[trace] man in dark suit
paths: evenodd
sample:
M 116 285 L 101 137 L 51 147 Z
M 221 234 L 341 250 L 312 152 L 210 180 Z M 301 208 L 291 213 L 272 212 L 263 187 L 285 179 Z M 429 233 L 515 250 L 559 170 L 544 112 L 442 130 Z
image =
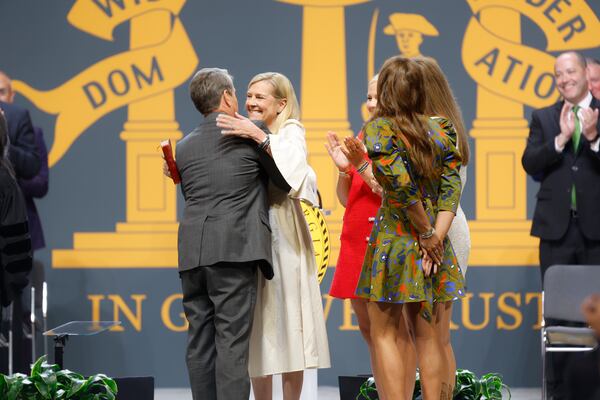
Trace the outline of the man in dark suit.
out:
M 47 147 L 44 138 L 43 130 L 37 126 L 33 126 L 35 149 L 40 161 L 40 169 L 33 177 L 26 179 L 19 177 L 17 180 L 20 187 L 27 206 L 27 215 L 32 248 L 35 257 L 35 252 L 45 247 L 45 241 L 40 217 L 34 199 L 39 199 L 44 197 L 48 193 L 49 179 L 49 173 Z M 45 277 L 44 264 L 38 259 L 34 259 L 34 263 L 30 279 L 31 284 L 25 290 L 23 302 L 23 307 L 27 317 L 25 321 L 29 320 L 30 305 L 29 296 L 31 286 L 35 287 L 35 307 L 36 317 L 41 319 L 41 313 L 43 298 L 42 294 Z M 2 71 L 0 71 L 0 101 L 11 104 L 14 102 L 15 93 L 12 88 L 12 83 L 10 77 Z M 31 325 L 25 322 L 24 326 L 26 330 L 29 330 Z M 29 364 L 29 360 L 25 360 L 25 369 Z
M 45 243 L 40 219 L 33 198 L 42 198 L 47 194 L 49 177 L 48 158 L 47 149 L 42 129 L 32 125 L 27 111 L 17 107 L 20 118 L 13 125 L 16 129 L 12 129 L 10 138 L 11 142 L 9 151 L 12 163 L 16 171 L 19 184 L 25 198 L 27 205 L 29 228 L 31 234 L 33 251 L 45 248 Z M 4 72 L 0 70 L 0 102 L 13 104 L 15 93 L 12 89 L 11 79 Z M 35 174 L 30 175 L 37 163 L 39 169 Z M 30 154 L 33 147 L 38 161 Z M 36 291 L 42 288 L 37 286 Z M 41 278 L 43 282 L 43 272 Z M 30 127 L 33 133 L 31 135 Z
M 290 188 L 280 175 L 273 161 L 264 150 L 268 141 L 259 148 L 250 140 L 222 135 L 215 122 L 219 113 L 233 115 L 239 109 L 231 76 L 224 69 L 206 68 L 196 73 L 190 84 L 191 98 L 198 111 L 204 115 L 204 121 L 193 131 L 178 143 L 176 149 L 176 163 L 181 176 L 181 188 L 186 203 L 178 233 L 179 268 L 183 292 L 183 306 L 189 324 L 187 353 L 186 358 L 194 400 L 247 400 L 251 391 L 248 373 L 248 348 L 257 288 L 257 269 L 261 270 L 267 279 L 272 278 L 271 255 L 271 234 L 268 216 L 267 184 L 269 178 L 287 192 Z
M 28 110 L 18 106 L 0 101 L 0 108 L 4 111 L 4 115 L 7 122 L 10 142 L 9 153 L 9 158 L 18 178 L 29 179 L 36 175 L 40 168 L 40 159 L 37 153 L 36 148 L 33 128 Z
M 555 79 L 557 87 L 563 99 L 555 104 L 532 112 L 529 135 L 526 148 L 521 163 L 528 174 L 537 176 L 541 182 L 532 224 L 531 234 L 540 238 L 540 261 L 542 277 L 549 266 L 556 264 L 600 264 L 600 213 L 597 208 L 600 201 L 600 144 L 598 120 L 600 101 L 592 96 L 588 89 L 585 58 L 577 52 L 566 52 L 557 57 L 555 65 Z M 549 392 L 556 399 L 563 398 L 561 378 L 565 355 L 551 354 L 548 376 Z
M 9 139 L 8 156 L 15 173 L 15 177 L 20 184 L 23 179 L 33 179 L 41 169 L 41 162 L 36 143 L 35 135 L 29 112 L 24 108 L 11 104 L 14 96 L 8 77 L 0 70 L 0 93 L 0 107 L 3 111 L 7 122 Z M 29 365 L 28 346 L 23 335 L 24 313 L 26 308 L 23 304 L 23 293 L 15 294 L 12 325 L 14 347 L 13 345 L 14 372 L 29 373 Z

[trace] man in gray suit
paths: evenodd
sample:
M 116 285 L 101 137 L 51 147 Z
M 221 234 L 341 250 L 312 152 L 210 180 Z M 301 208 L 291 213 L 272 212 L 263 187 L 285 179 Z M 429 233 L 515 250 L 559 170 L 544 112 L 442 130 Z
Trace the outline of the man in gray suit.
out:
M 178 234 L 179 268 L 183 292 L 183 306 L 189 327 L 186 359 L 194 400 L 248 400 L 250 391 L 250 382 L 248 374 L 248 347 L 256 296 L 258 268 L 270 280 L 273 276 L 271 261 L 271 233 L 268 217 L 267 185 L 269 178 L 286 193 L 290 188 L 279 173 L 271 157 L 265 153 L 265 146 L 258 147 L 250 140 L 222 135 L 216 124 L 216 118 L 219 113 L 232 115 L 239 110 L 232 79 L 225 69 L 205 68 L 196 73 L 190 84 L 190 93 L 194 105 L 205 118 L 199 126 L 176 145 L 176 163 L 181 176 L 181 187 L 185 201 L 185 207 Z

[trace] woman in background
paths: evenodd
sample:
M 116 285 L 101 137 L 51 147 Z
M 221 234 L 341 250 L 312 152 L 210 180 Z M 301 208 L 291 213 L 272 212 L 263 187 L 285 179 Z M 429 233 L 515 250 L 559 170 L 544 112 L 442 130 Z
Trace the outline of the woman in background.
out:
M 467 176 L 467 166 L 470 154 L 467 136 L 461 112 L 448 81 L 436 60 L 429 57 L 418 57 L 414 59 L 421 68 L 424 79 L 426 97 L 425 106 L 425 114 L 434 118 L 453 141 L 460 153 L 461 161 L 459 172 L 461 180 L 461 189 L 466 184 Z M 436 220 L 435 229 L 441 239 L 448 235 L 459 264 L 464 277 L 466 273 L 470 248 L 470 233 L 465 214 L 459 204 L 456 214 L 451 223 L 447 220 Z M 448 362 L 447 380 L 452 384 L 452 391 L 455 383 L 456 361 L 450 339 L 450 326 L 452 311 L 452 302 L 437 304 L 436 330 L 443 346 Z
M 329 294 L 337 299 L 349 299 L 353 310 L 356 316 L 361 334 L 369 349 L 369 354 L 373 354 L 370 336 L 370 327 L 365 300 L 359 298 L 354 294 L 359 277 L 369 235 L 373 226 L 373 221 L 381 203 L 381 188 L 373 176 L 371 166 L 363 145 L 359 142 L 357 147 L 351 140 L 345 140 L 348 146 L 343 145 L 335 132 L 330 131 L 327 135 L 327 142 L 325 146 L 332 160 L 338 169 L 338 180 L 336 188 L 336 192 L 338 199 L 345 208 L 340 239 L 341 245 L 337 263 Z M 377 103 L 377 75 L 368 84 L 366 107 L 371 115 Z M 373 376 L 377 376 L 372 356 L 371 365 Z M 358 140 L 362 141 L 363 135 L 359 131 Z
M 329 352 L 320 290 L 317 279 L 316 262 L 309 229 L 302 211 L 300 201 L 305 201 L 314 206 L 318 206 L 316 175 L 308 163 L 304 127 L 298 120 L 300 115 L 299 108 L 293 87 L 288 78 L 281 74 L 268 72 L 256 75 L 249 84 L 246 101 L 249 120 L 239 115 L 235 118 L 221 114 L 217 119 L 217 125 L 224 129 L 223 133 L 252 139 L 271 154 L 278 168 L 292 189 L 288 194 L 271 186 L 269 219 L 272 230 L 274 279 L 267 282 L 261 275 L 250 343 L 249 370 L 252 380 L 254 395 L 257 400 L 272 400 L 272 374 L 282 374 L 284 400 L 298 400 L 301 394 L 304 370 L 310 368 L 325 368 L 330 366 Z M 268 135 L 250 120 L 261 120 L 273 134 Z
M 359 279 L 367 244 L 377 212 L 381 204 L 382 189 L 374 177 L 370 162 L 362 142 L 364 134 L 360 131 L 356 138 L 345 138 L 343 145 L 334 132 L 328 132 L 326 147 L 329 154 L 339 171 L 339 176 L 336 189 L 338 199 L 345 208 L 342 227 L 340 251 L 329 295 L 341 299 L 350 299 L 352 308 L 356 316 L 361 334 L 367 344 L 370 354 L 374 354 L 370 334 L 370 325 L 367 312 L 367 302 L 354 294 Z M 405 320 L 402 318 L 400 329 L 402 330 L 399 346 L 408 364 L 416 366 L 416 353 L 409 336 Z M 368 83 L 366 108 L 371 116 L 377 104 L 377 74 Z M 374 376 L 377 382 L 377 373 L 372 355 L 371 366 Z M 412 378 L 408 377 L 406 383 L 408 387 L 415 378 L 414 373 Z
M 365 141 L 375 177 L 384 190 L 382 205 L 377 215 L 372 233 L 369 240 L 356 295 L 369 301 L 367 308 L 379 388 L 386 399 L 407 399 L 405 379 L 406 362 L 397 344 L 400 336 L 400 324 L 405 310 L 415 339 L 424 399 L 450 399 L 452 394 L 445 373 L 447 369 L 445 354 L 435 330 L 435 311 L 433 304 L 453 301 L 464 296 L 462 275 L 449 241 L 437 236 L 433 225 L 438 218 L 453 219 L 460 199 L 459 155 L 455 146 L 437 122 L 425 116 L 425 98 L 423 76 L 419 66 L 409 59 L 397 56 L 387 60 L 381 70 L 377 84 L 378 102 L 373 117 L 364 127 Z M 423 262 L 423 252 L 435 263 L 429 266 Z

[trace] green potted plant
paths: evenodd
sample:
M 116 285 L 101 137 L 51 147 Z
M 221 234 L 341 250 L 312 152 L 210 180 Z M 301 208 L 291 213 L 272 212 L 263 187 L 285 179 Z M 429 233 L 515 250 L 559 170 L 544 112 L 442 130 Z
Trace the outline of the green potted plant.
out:
M 86 378 L 81 375 L 65 369 L 61 370 L 58 365 L 46 363 L 46 356 L 42 356 L 33 364 L 30 376 L 19 373 L 8 376 L 0 374 L 0 399 L 11 400 L 115 400 L 118 389 L 114 380 L 102 374 L 97 374 Z
M 500 400 L 504 399 L 503 392 L 507 393 L 507 399 L 511 398 L 510 388 L 503 383 L 501 374 L 494 373 L 488 373 L 479 378 L 475 374 L 470 371 L 462 369 L 457 369 L 456 374 L 456 381 L 453 396 L 453 400 Z M 369 378 L 362 384 L 356 397 L 356 400 L 376 400 L 378 397 L 375 382 L 373 378 Z M 422 400 L 420 377 L 417 370 L 413 400 Z

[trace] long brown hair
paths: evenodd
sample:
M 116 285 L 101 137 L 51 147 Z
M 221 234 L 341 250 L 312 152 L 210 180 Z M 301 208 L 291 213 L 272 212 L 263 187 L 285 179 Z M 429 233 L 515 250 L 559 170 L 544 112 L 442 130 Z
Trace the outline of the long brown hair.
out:
M 413 58 L 422 69 L 426 96 L 425 109 L 425 114 L 431 116 L 440 116 L 449 119 L 453 124 L 458 136 L 458 148 L 461 155 L 462 164 L 467 165 L 469 160 L 470 152 L 467 135 L 464 124 L 461 111 L 447 79 L 436 60 L 430 57 L 422 56 Z
M 424 115 L 425 103 L 423 76 L 421 69 L 413 60 L 400 56 L 395 56 L 388 59 L 383 65 L 379 73 L 377 88 L 378 102 L 372 119 L 383 117 L 393 120 L 395 127 L 410 142 L 409 155 L 417 173 L 432 180 L 440 176 L 440 171 L 434 167 L 434 144 L 428 133 L 429 129 L 428 120 Z

